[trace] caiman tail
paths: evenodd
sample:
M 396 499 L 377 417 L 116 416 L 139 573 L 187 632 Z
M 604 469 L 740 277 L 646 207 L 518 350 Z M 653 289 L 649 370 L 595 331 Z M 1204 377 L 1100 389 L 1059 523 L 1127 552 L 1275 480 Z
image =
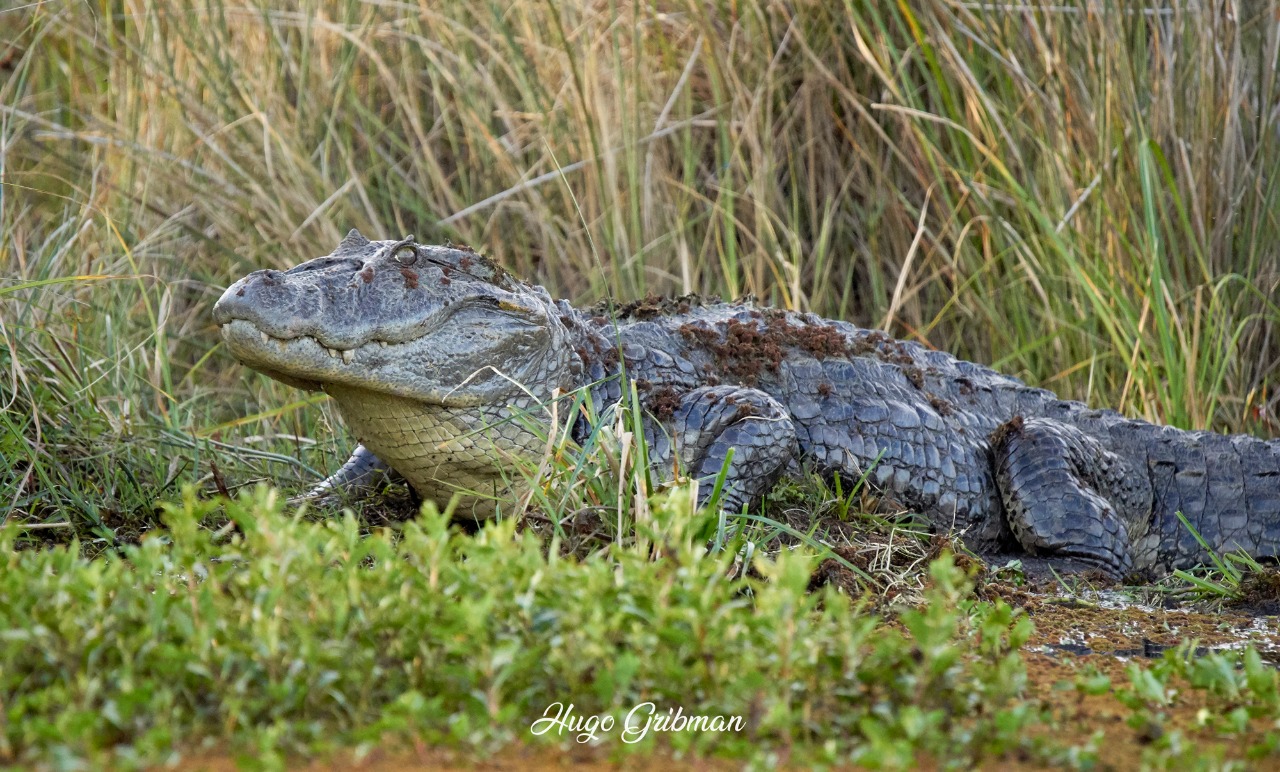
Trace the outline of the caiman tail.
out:
M 1170 570 L 1210 562 L 1211 554 L 1176 516 L 1180 512 L 1212 552 L 1222 554 L 1239 550 L 1260 559 L 1280 557 L 1280 440 L 1267 441 L 1244 435 L 1229 436 L 1205 432 L 1182 432 L 1163 427 L 1157 440 L 1146 447 L 1153 497 L 1151 534 L 1142 544 L 1155 552 L 1155 565 Z

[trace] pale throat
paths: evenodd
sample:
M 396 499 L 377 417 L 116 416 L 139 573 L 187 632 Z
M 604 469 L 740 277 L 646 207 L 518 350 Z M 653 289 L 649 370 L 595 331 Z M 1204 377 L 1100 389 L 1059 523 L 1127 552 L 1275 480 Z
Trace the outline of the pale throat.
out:
M 507 403 L 456 408 L 329 383 L 324 390 L 334 397 L 347 428 L 364 446 L 406 478 L 421 497 L 435 501 L 442 509 L 457 492 L 464 496 L 457 511 L 483 518 L 493 515 L 497 499 L 508 500 L 525 485 L 519 465 L 522 459 L 536 463 L 545 446 L 545 438 L 530 425 L 539 423 L 537 413 L 522 414 Z

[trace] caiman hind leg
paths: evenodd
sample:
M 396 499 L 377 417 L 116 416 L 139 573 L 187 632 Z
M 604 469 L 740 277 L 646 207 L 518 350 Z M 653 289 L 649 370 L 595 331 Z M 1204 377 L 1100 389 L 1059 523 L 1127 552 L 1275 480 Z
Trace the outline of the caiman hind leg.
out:
M 778 480 L 796 452 L 796 432 L 790 416 L 778 402 L 761 390 L 732 386 L 698 387 L 683 395 L 672 417 L 662 425 L 654 425 L 650 442 L 656 464 L 667 468 L 677 458 L 684 474 L 699 481 L 698 505 L 704 506 L 713 494 L 716 481 L 733 449 L 720 499 L 720 510 L 737 513 L 745 505 L 761 498 Z
M 1018 542 L 1031 554 L 1071 556 L 1097 566 L 1115 576 L 1122 577 L 1134 568 L 1132 545 L 1144 535 L 1151 522 L 1152 490 L 1144 470 L 1137 469 L 1105 448 L 1101 442 L 1070 425 L 1047 419 L 1017 417 L 998 428 L 992 437 L 996 483 L 1000 491 L 1008 523 Z

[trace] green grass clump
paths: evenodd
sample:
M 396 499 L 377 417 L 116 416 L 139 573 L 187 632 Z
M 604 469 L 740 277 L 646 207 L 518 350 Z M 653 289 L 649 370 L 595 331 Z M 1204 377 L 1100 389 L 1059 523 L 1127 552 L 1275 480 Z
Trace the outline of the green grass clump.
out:
M 1273 565 L 1264 565 L 1243 550 L 1221 553 L 1210 548 L 1196 529 L 1180 511 L 1177 516 L 1180 523 L 1209 555 L 1210 563 L 1191 570 L 1176 570 L 1172 573 L 1170 585 L 1159 589 L 1168 594 L 1253 607 L 1260 614 L 1273 614 L 1280 606 L 1280 569 Z
M 0 760 L 81 759 L 120 765 L 155 763 L 210 739 L 264 757 L 369 743 L 390 746 L 414 739 L 481 752 L 519 741 L 572 745 L 571 733 L 530 734 L 529 727 L 554 702 L 572 703 L 578 715 L 608 714 L 621 724 L 630 708 L 647 701 L 693 714 L 743 716 L 742 732 L 651 735 L 632 746 L 607 738 L 621 752 L 667 749 L 765 760 L 784 751 L 807 758 L 903 767 L 926 752 L 963 764 L 1036 746 L 1022 731 L 1038 718 L 1034 707 L 1011 702 L 1025 684 L 1018 648 L 1031 630 L 1027 618 L 1003 604 L 974 604 L 965 577 L 946 560 L 934 564 L 927 605 L 903 614 L 898 629 L 860 612 L 835 590 L 807 591 L 814 559 L 791 551 L 755 563 L 763 578 L 728 579 L 731 555 L 710 555 L 692 533 L 702 526 L 678 495 L 654 500 L 650 536 L 669 550 L 661 560 L 631 548 L 582 560 L 565 559 L 506 520 L 469 537 L 458 535 L 429 505 L 419 519 L 366 535 L 352 516 L 315 523 L 285 513 L 276 492 L 262 489 L 224 504 L 230 525 L 214 532 L 200 524 L 219 505 L 196 500 L 189 489 L 181 503 L 166 506 L 167 532 L 98 559 L 84 559 L 74 547 L 14 552 L 12 528 L 0 536 L 5 565 L 0 574 Z

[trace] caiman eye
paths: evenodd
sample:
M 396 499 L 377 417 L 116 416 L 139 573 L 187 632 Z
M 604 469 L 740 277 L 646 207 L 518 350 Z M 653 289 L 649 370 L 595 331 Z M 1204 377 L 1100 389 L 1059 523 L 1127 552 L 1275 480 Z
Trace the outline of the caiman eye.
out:
M 415 245 L 405 245 L 397 248 L 393 254 L 394 259 L 403 266 L 412 266 L 417 262 L 418 256 L 418 251 Z

